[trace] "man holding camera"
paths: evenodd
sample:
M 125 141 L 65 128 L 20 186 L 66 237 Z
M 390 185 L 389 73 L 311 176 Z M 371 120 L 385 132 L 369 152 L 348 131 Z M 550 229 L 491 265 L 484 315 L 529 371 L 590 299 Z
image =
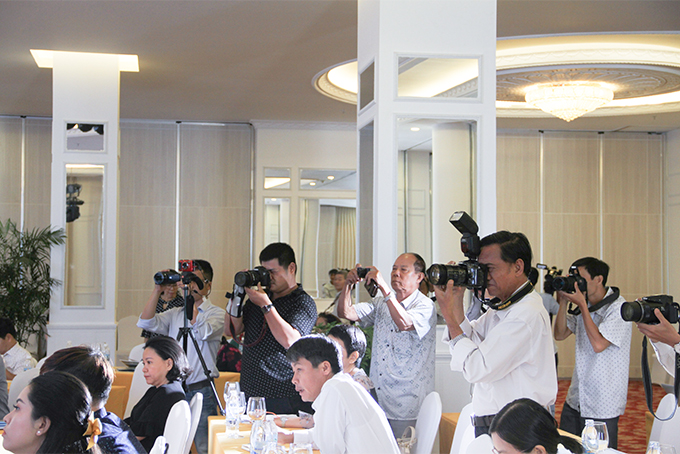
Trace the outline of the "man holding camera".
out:
M 219 377 L 219 373 L 215 363 L 224 326 L 224 310 L 212 304 L 209 300 L 213 271 L 210 263 L 204 260 L 193 260 L 192 280 L 188 285 L 190 294 L 194 301 L 192 315 L 187 324 L 196 339 L 201 355 L 210 371 L 211 378 Z M 203 394 L 203 408 L 194 440 L 199 454 L 206 454 L 208 445 L 208 416 L 217 414 L 217 402 L 209 379 L 206 377 L 197 352 L 192 341 L 188 338 L 187 349 L 187 356 L 193 371 L 186 381 L 188 391 L 186 395 L 188 401 L 199 392 Z M 156 314 L 156 307 L 160 290 L 157 288 L 149 299 L 140 316 L 137 326 L 145 330 L 177 338 L 180 328 L 184 328 L 185 310 L 182 306 Z M 196 280 L 200 281 L 202 286 L 198 285 Z
M 179 282 L 169 282 L 167 281 L 167 276 L 178 275 L 178 272 L 172 269 L 168 269 L 158 273 L 165 277 L 166 279 L 159 284 L 155 285 L 150 299 L 156 300 L 156 313 L 161 313 L 173 308 L 184 306 L 184 300 L 179 288 Z M 151 338 L 160 335 L 143 329 L 141 335 L 146 341 Z
M 272 243 L 262 250 L 259 257 L 261 265 L 268 271 L 270 283 L 267 293 L 258 281 L 257 289 L 246 287 L 245 291 L 249 299 L 243 304 L 241 317 L 226 312 L 224 322 L 226 336 L 234 337 L 244 332 L 240 385 L 247 398 L 254 396 L 266 397 L 267 410 L 279 414 L 296 414 L 301 410 L 312 413 L 311 404 L 303 402 L 292 383 L 293 372 L 286 357 L 286 350 L 298 339 L 302 336 L 310 334 L 317 318 L 317 312 L 315 302 L 296 281 L 297 266 L 293 249 L 287 243 Z
M 391 290 L 378 269 L 370 268 L 364 279 L 368 283 L 374 282 L 381 294 L 370 303 L 351 304 L 351 295 L 354 285 L 361 280 L 357 271 L 361 265 L 349 272 L 338 301 L 338 315 L 351 321 L 359 321 L 362 326 L 374 326 L 370 373 L 378 398 L 378 402 L 385 412 L 395 437 L 401 437 L 407 426 L 414 426 L 421 405 L 425 397 L 434 390 L 434 381 L 436 314 L 434 303 L 425 295 L 419 291 L 419 285 L 425 277 L 425 261 L 416 253 L 404 253 L 396 259 L 391 272 Z
M 561 415 L 560 428 L 573 434 L 580 435 L 587 419 L 605 422 L 609 435 L 609 447 L 616 449 L 619 416 L 624 413 L 627 398 L 631 333 L 631 324 L 621 318 L 621 307 L 625 300 L 619 293 L 618 287 L 606 287 L 609 267 L 605 262 L 593 257 L 586 257 L 573 262 L 571 269 L 575 279 L 567 281 L 574 287 L 557 292 L 560 307 L 555 322 L 554 332 L 556 341 L 564 340 L 573 333 L 575 337 L 575 366 L 571 383 Z M 579 277 L 586 281 L 585 295 L 578 286 Z M 567 310 L 567 302 L 576 304 L 576 310 Z
M 448 328 L 444 341 L 448 343 L 452 357 L 451 370 L 461 371 L 466 380 L 474 384 L 472 400 L 476 437 L 487 433 L 494 416 L 506 404 L 519 398 L 530 398 L 547 408 L 554 404 L 557 392 L 557 382 L 551 333 L 550 321 L 539 294 L 535 292 L 527 277 L 531 266 L 532 253 L 529 242 L 524 234 L 500 231 L 485 237 L 481 240 L 478 261 L 486 267 L 487 292 L 494 298 L 486 304 L 491 308 L 476 320 L 470 322 L 465 318 L 463 301 L 465 286 L 453 286 L 453 281 L 449 280 L 445 287 L 435 287 L 435 292 Z

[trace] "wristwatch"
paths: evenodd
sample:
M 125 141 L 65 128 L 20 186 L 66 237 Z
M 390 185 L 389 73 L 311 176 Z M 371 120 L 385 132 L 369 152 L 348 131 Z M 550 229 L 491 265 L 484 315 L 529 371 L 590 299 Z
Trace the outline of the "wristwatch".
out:
M 266 314 L 270 312 L 273 307 L 272 303 L 267 305 L 261 307 L 261 309 L 263 314 Z

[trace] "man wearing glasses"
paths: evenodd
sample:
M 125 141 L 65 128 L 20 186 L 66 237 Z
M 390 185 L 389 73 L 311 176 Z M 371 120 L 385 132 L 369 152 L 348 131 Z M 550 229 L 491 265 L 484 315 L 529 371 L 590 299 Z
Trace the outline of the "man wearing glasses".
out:
M 189 292 L 194 300 L 192 317 L 188 322 L 188 326 L 196 339 L 201 354 L 206 364 L 210 369 L 212 378 L 220 377 L 216 364 L 216 358 L 224 326 L 225 311 L 211 303 L 208 298 L 211 291 L 213 272 L 210 263 L 204 260 L 192 260 L 195 268 L 193 272 L 203 284 L 202 290 L 193 280 L 189 285 Z M 199 392 L 203 394 L 203 408 L 194 440 L 199 454 L 206 454 L 208 443 L 208 416 L 217 415 L 217 405 L 210 381 L 205 375 L 198 355 L 190 338 L 186 354 L 193 370 L 186 382 L 188 390 L 186 394 L 188 401 Z M 158 288 L 148 300 L 138 321 L 137 326 L 148 331 L 177 338 L 180 328 L 184 327 L 184 308 L 180 307 L 171 309 L 161 313 L 156 314 L 156 307 L 160 290 Z

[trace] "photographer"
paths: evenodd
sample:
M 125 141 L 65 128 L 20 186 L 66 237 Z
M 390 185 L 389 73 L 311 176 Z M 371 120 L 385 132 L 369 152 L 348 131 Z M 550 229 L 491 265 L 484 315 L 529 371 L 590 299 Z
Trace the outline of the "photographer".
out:
M 451 370 L 461 371 L 466 380 L 474 384 L 472 400 L 476 437 L 487 433 L 493 417 L 507 404 L 521 397 L 530 398 L 546 408 L 554 404 L 557 392 L 557 382 L 549 318 L 541 299 L 527 278 L 531 264 L 532 254 L 529 242 L 524 234 L 501 231 L 482 238 L 478 261 L 487 268 L 487 291 L 494 299 L 487 303 L 490 308 L 476 320 L 470 322 L 465 318 L 463 301 L 465 286 L 453 286 L 453 281 L 449 280 L 445 288 L 435 286 L 435 292 L 448 328 L 444 341 L 448 343 L 452 357 Z
M 418 254 L 404 253 L 396 259 L 391 272 L 391 290 L 379 270 L 372 268 L 364 278 L 366 282 L 374 282 L 381 294 L 368 303 L 351 304 L 351 295 L 353 286 L 361 280 L 356 269 L 350 271 L 338 301 L 338 315 L 351 321 L 359 321 L 362 326 L 374 326 L 370 373 L 378 398 L 378 402 L 385 412 L 395 437 L 401 437 L 407 426 L 414 426 L 421 405 L 425 397 L 434 390 L 434 380 L 436 313 L 434 303 L 417 289 L 425 276 L 425 262 Z
M 579 288 L 578 277 L 571 288 L 556 293 L 560 306 L 554 326 L 555 339 L 561 341 L 575 333 L 575 366 L 571 383 L 561 415 L 560 428 L 573 434 L 580 435 L 587 419 L 606 422 L 608 430 L 610 447 L 617 449 L 618 418 L 625 410 L 628 388 L 631 324 L 621 318 L 621 306 L 626 300 L 619 295 L 619 288 L 606 286 L 609 267 L 604 261 L 591 257 L 586 257 L 575 261 L 571 266 L 586 283 L 585 295 Z M 566 312 L 569 301 L 577 306 L 577 310 Z
M 267 410 L 278 414 L 297 414 L 299 409 L 313 414 L 310 404 L 303 402 L 291 381 L 293 376 L 289 361 L 286 358 L 286 350 L 301 336 L 310 334 L 317 318 L 316 306 L 313 299 L 296 282 L 297 266 L 293 249 L 286 243 L 272 243 L 262 250 L 259 257 L 260 263 L 269 273 L 270 283 L 267 294 L 259 282 L 257 288 L 244 288 L 249 300 L 244 303 L 242 317 L 235 317 L 226 312 L 224 322 L 226 336 L 231 337 L 244 333 L 241 372 L 241 389 L 248 398 L 252 396 L 261 396 L 266 398 Z
M 200 352 L 206 364 L 210 369 L 212 378 L 218 377 L 219 373 L 215 363 L 217 352 L 220 346 L 220 340 L 224 328 L 223 324 L 225 311 L 211 303 L 208 298 L 211 290 L 213 271 L 210 263 L 204 260 L 193 260 L 195 278 L 199 279 L 203 284 L 202 290 L 193 280 L 188 284 L 190 293 L 194 300 L 192 316 L 188 323 L 199 346 Z M 193 342 L 188 341 L 187 355 L 192 371 L 186 381 L 188 390 L 186 394 L 187 400 L 191 400 L 194 395 L 199 392 L 203 394 L 203 408 L 194 440 L 199 454 L 206 454 L 208 443 L 208 416 L 217 414 L 217 405 L 210 381 L 206 377 L 197 352 L 194 347 Z M 137 323 L 138 327 L 158 334 L 162 334 L 176 339 L 180 330 L 184 325 L 185 311 L 183 307 L 174 308 L 162 313 L 156 314 L 156 299 L 153 294 L 145 306 Z
M 184 303 L 184 299 L 180 292 L 179 286 L 179 282 L 165 282 L 161 284 L 156 284 L 150 298 L 152 300 L 157 301 L 156 306 L 156 313 L 161 313 L 173 308 L 179 307 L 183 307 Z M 145 338 L 145 343 L 150 338 L 160 335 L 146 330 L 142 330 L 141 337 Z M 176 275 L 179 273 L 171 268 L 162 272 L 172 275 Z

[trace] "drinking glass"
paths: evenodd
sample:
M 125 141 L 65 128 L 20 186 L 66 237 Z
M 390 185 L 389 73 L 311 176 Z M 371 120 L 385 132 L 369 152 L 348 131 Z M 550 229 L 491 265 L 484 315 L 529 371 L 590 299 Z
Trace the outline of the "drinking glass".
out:
M 312 444 L 307 443 L 299 444 L 295 443 L 291 443 L 290 445 L 290 449 L 289 454 L 313 454 L 313 451 Z
M 240 424 L 241 420 L 241 417 L 244 413 L 246 409 L 246 402 L 245 393 L 243 392 L 239 392 L 238 395 L 238 401 L 236 409 L 238 415 L 237 418 L 237 424 Z
M 673 445 L 662 444 L 656 441 L 650 441 L 647 449 L 646 454 L 676 454 L 676 451 Z
M 607 428 L 606 423 L 602 422 L 598 422 L 594 422 L 594 426 L 597 432 L 598 445 L 597 452 L 601 452 L 607 449 L 609 440 Z
M 263 420 L 265 416 L 266 412 L 266 406 L 264 397 L 250 397 L 248 401 L 247 407 L 247 411 L 248 415 L 253 421 L 258 420 Z
M 229 395 L 233 392 L 240 392 L 240 387 L 239 382 L 226 382 L 225 385 L 224 392 L 224 396 L 225 404 L 227 400 Z

